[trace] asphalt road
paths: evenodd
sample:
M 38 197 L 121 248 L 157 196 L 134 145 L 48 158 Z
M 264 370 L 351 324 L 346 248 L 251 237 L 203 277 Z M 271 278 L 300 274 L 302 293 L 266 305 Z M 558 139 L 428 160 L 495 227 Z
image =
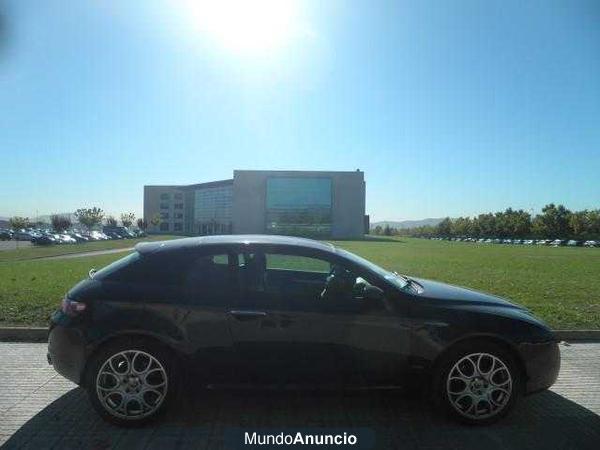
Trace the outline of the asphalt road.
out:
M 74 253 L 61 255 L 49 256 L 41 258 L 36 259 L 70 259 L 74 258 L 96 256 L 110 254 L 128 252 L 133 250 L 133 246 L 128 248 L 122 248 L 114 249 L 102 250 L 87 252 Z
M 20 241 L 8 240 L 6 241 L 0 241 L 0 251 L 7 251 L 12 250 L 31 247 L 32 243 L 28 241 Z
M 441 449 L 600 449 L 600 343 L 582 343 L 561 347 L 563 362 L 559 380 L 551 390 L 521 399 L 514 412 L 496 425 L 485 427 L 472 427 L 459 425 L 436 414 L 419 397 L 379 391 L 366 391 L 346 393 L 227 391 L 200 391 L 180 402 L 164 419 L 151 426 L 135 429 L 123 429 L 106 424 L 94 413 L 83 391 L 61 377 L 46 363 L 46 344 L 0 343 L 0 442 L 6 448 L 62 449 L 145 448 L 167 449 L 174 448 L 242 448 L 240 429 L 246 431 L 286 429 L 293 432 L 308 428 L 322 432 L 340 430 L 368 437 L 353 448 Z

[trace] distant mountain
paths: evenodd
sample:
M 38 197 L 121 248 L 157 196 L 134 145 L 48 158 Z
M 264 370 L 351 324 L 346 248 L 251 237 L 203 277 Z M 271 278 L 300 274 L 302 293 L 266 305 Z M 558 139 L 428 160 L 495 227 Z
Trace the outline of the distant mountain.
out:
M 390 228 L 401 229 L 411 228 L 423 226 L 434 226 L 441 222 L 444 218 L 425 218 L 427 219 L 416 220 L 394 221 L 386 221 L 374 222 L 370 224 L 370 228 L 374 228 L 378 226 L 384 227 L 389 226 Z

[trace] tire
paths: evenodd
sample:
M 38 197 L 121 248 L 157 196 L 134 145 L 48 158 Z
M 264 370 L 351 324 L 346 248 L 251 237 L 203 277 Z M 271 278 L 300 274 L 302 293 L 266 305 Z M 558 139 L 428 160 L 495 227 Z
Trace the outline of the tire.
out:
M 517 364 L 512 354 L 501 346 L 488 341 L 472 341 L 462 344 L 458 344 L 445 355 L 437 366 L 433 379 L 433 395 L 436 406 L 449 416 L 464 423 L 474 425 L 485 425 L 490 424 L 504 417 L 514 406 L 520 391 L 521 375 Z
M 85 387 L 93 407 L 105 421 L 121 426 L 138 426 L 148 423 L 163 413 L 174 397 L 177 384 L 175 379 L 174 362 L 168 351 L 159 345 L 139 338 L 127 338 L 110 343 L 103 347 L 91 357 L 86 372 Z

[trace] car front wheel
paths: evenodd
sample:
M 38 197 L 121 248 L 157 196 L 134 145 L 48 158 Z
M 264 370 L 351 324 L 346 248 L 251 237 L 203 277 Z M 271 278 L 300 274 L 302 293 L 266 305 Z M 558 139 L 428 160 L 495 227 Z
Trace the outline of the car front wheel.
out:
M 453 417 L 467 423 L 474 424 L 489 424 L 499 419 L 508 413 L 515 403 L 518 392 L 519 378 L 517 367 L 512 356 L 501 347 L 487 344 L 464 346 L 451 352 L 444 360 L 436 377 L 435 393 L 437 402 Z
M 94 407 L 104 419 L 119 425 L 140 425 L 155 417 L 163 411 L 168 401 L 172 396 L 173 384 L 170 378 L 170 364 L 168 354 L 159 347 L 142 343 L 123 343 L 112 345 L 100 351 L 92 360 L 88 371 L 87 388 L 88 394 Z

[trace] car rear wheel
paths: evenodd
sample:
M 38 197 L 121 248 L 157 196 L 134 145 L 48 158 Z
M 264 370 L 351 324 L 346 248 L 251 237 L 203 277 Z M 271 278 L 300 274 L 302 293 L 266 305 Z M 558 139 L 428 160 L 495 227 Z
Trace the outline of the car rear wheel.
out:
M 471 424 L 488 424 L 494 422 L 507 414 L 514 405 L 519 392 L 519 371 L 512 355 L 503 348 L 491 343 L 482 342 L 462 345 L 449 353 L 442 361 L 435 378 L 435 400 L 445 411 L 458 420 Z
M 133 426 L 145 423 L 159 415 L 165 408 L 172 395 L 174 384 L 171 378 L 171 365 L 169 356 L 161 347 L 139 341 L 125 341 L 108 346 L 93 357 L 87 375 L 87 392 L 94 407 L 104 419 L 119 425 Z

